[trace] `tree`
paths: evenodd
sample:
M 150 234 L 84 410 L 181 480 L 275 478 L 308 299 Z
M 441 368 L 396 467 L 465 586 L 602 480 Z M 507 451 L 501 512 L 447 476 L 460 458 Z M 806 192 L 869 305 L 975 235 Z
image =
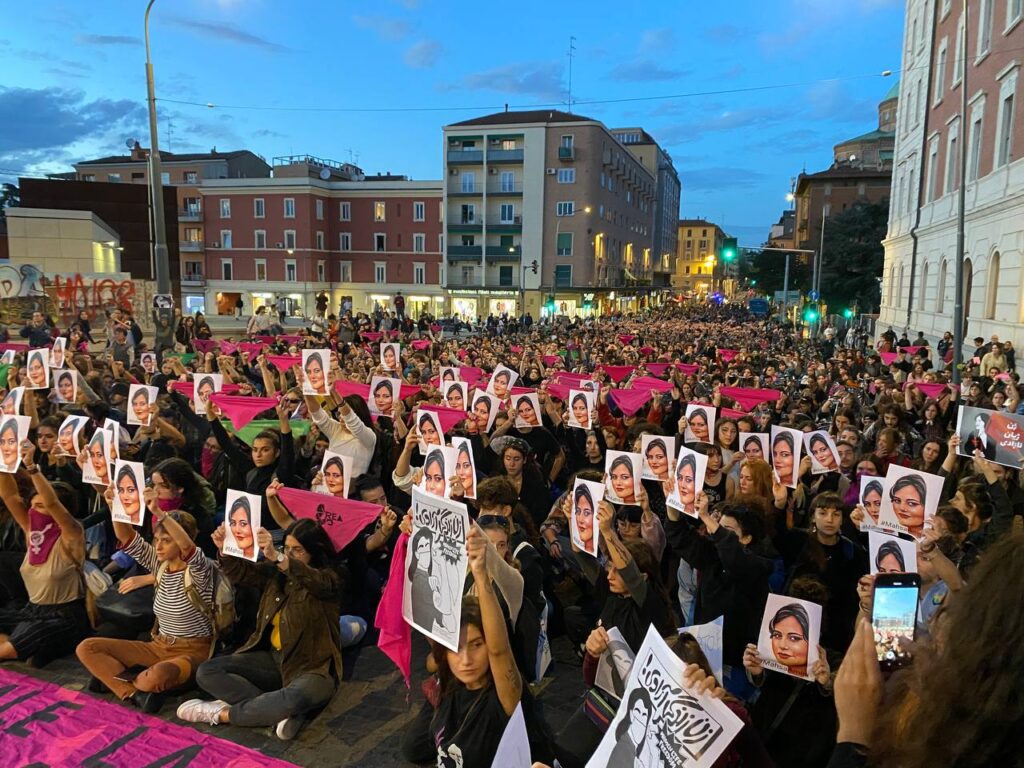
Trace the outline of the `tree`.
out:
M 754 282 L 753 288 L 758 293 L 773 298 L 776 291 L 782 291 L 784 286 L 786 254 L 778 251 L 748 252 L 739 267 L 739 276 L 741 283 L 744 278 Z M 801 289 L 810 284 L 811 270 L 809 254 L 795 254 L 790 255 L 789 291 Z
M 824 250 L 820 283 L 822 296 L 834 313 L 857 304 L 860 312 L 876 311 L 880 303 L 879 279 L 883 271 L 884 253 L 882 241 L 887 235 L 889 201 L 877 203 L 860 202 L 847 210 L 829 217 L 825 227 Z
M 20 190 L 16 185 L 9 183 L 3 183 L 0 187 L 0 219 L 5 218 L 5 210 L 9 207 L 17 207 L 20 203 Z

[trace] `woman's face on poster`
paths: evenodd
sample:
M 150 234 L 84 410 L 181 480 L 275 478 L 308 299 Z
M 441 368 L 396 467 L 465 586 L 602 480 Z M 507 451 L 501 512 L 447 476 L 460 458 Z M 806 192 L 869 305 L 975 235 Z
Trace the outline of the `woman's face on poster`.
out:
M 495 395 L 500 399 L 504 399 L 508 393 L 510 376 L 507 373 L 503 372 L 495 376 L 494 379 L 493 390 Z
M 60 377 L 58 383 L 58 394 L 63 402 L 72 402 L 74 398 L 74 386 L 71 377 L 66 375 Z
M 420 437 L 426 445 L 440 445 L 440 441 L 438 432 L 432 420 L 428 418 L 420 421 L 419 432 Z
M 630 464 L 624 462 L 617 465 L 613 468 L 609 474 L 609 480 L 613 491 L 616 496 L 625 503 L 631 503 L 635 500 L 634 477 Z
M 428 461 L 424 468 L 425 491 L 443 498 L 445 491 L 445 480 L 443 464 L 439 459 L 435 457 Z
M 306 370 L 306 377 L 310 388 L 319 393 L 326 391 L 325 383 L 325 379 L 323 367 L 319 359 L 311 356 L 307 361 Z
M 863 505 L 866 512 L 873 522 L 877 523 L 879 518 L 882 497 L 880 493 L 872 489 L 866 493 L 863 499 Z
M 806 667 L 808 656 L 808 640 L 798 620 L 794 617 L 788 617 L 778 622 L 770 632 L 772 652 L 775 657 L 782 665 L 792 668 Z
M 16 415 L 16 408 L 15 395 L 12 393 L 6 396 L 0 403 L 0 415 L 8 416 L 11 415 Z
M 376 409 L 383 415 L 391 415 L 393 407 L 393 393 L 390 385 L 386 383 L 378 386 L 374 393 L 374 401 Z
M 979 415 L 975 420 L 975 430 L 979 435 L 985 432 L 985 423 L 983 418 Z
M 757 459 L 763 460 L 764 456 L 762 447 L 760 441 L 756 439 L 749 439 L 744 445 L 744 454 L 748 460 Z
M 237 546 L 244 552 L 249 553 L 253 549 L 254 543 L 254 539 L 250 521 L 245 509 L 239 505 L 232 512 L 229 519 L 230 530 Z
M 106 478 L 108 471 L 108 466 L 106 458 L 104 454 L 102 438 L 91 441 L 89 448 L 90 460 L 94 472 L 97 477 L 101 479 Z
M 63 453 L 67 454 L 71 454 L 75 453 L 74 436 L 74 425 L 68 425 L 60 430 L 58 437 L 58 445 Z
M 144 391 L 138 391 L 132 401 L 132 408 L 136 419 L 143 424 L 147 423 L 149 418 L 149 403 L 147 395 Z
M 12 422 L 5 425 L 0 435 L 0 457 L 6 467 L 11 468 L 17 464 L 19 455 L 18 436 L 18 432 L 16 423 Z
M 815 440 L 811 446 L 812 454 L 817 462 L 822 466 L 828 468 L 835 468 L 836 463 L 833 454 L 824 440 Z
M 446 398 L 448 407 L 458 410 L 465 410 L 465 401 L 460 387 L 456 386 L 451 386 L 448 390 Z
M 579 397 L 573 400 L 572 406 L 573 418 L 579 425 L 585 428 L 589 427 L 590 417 L 585 398 Z
M 210 396 L 214 391 L 213 381 L 209 379 L 204 379 L 199 385 L 197 392 L 197 399 L 204 408 Z
M 793 473 L 793 453 L 787 442 L 783 440 L 779 440 L 774 445 L 772 450 L 773 454 L 773 465 L 779 477 L 784 483 L 788 483 Z
M 431 558 L 432 548 L 430 538 L 424 537 L 417 542 L 414 555 L 416 559 L 417 567 L 424 570 L 428 569 Z
M 531 401 L 525 398 L 517 405 L 517 416 L 523 421 L 531 425 L 537 425 L 538 423 L 535 409 Z
M 133 518 L 138 515 L 141 507 L 140 496 L 139 490 L 135 481 L 134 476 L 130 473 L 125 473 L 118 482 L 116 491 L 121 505 L 126 515 Z
M 592 551 L 594 512 L 593 504 L 587 496 L 581 496 L 576 503 L 576 520 L 577 532 L 581 541 L 584 545 L 585 549 Z
M 648 466 L 652 473 L 658 478 L 664 480 L 668 480 L 669 470 L 668 458 L 663 447 L 658 444 L 652 444 L 648 446 L 646 457 Z
M 323 471 L 323 481 L 329 493 L 336 496 L 343 495 L 344 491 L 345 478 L 342 466 L 339 461 L 331 461 L 325 467 Z
M 486 397 L 481 397 L 476 402 L 473 408 L 477 423 L 478 430 L 485 431 L 490 417 L 490 402 Z
M 28 377 L 34 387 L 44 387 L 46 384 L 46 368 L 41 354 L 33 354 L 28 366 Z
M 891 493 L 891 500 L 894 513 L 900 524 L 909 530 L 913 530 L 923 526 L 925 515 L 925 505 L 917 489 L 911 486 L 907 486 Z
M 888 553 L 878 562 L 878 573 L 891 573 L 896 574 L 905 572 L 905 567 L 894 553 Z
M 383 354 L 384 367 L 389 370 L 397 370 L 397 356 L 394 347 L 391 345 L 386 345 Z
M 467 452 L 460 450 L 458 454 L 456 466 L 456 473 L 468 495 L 474 495 L 475 477 L 471 460 Z
M 687 507 L 694 504 L 696 491 L 695 484 L 695 473 L 693 467 L 688 463 L 681 466 L 677 475 L 677 486 L 680 502 Z
M 648 728 L 651 713 L 648 703 L 643 699 L 637 699 L 634 703 L 629 713 L 630 721 L 628 731 L 630 737 L 634 744 L 640 744 L 645 738 Z
M 702 442 L 709 442 L 709 434 L 708 425 L 705 417 L 699 414 L 694 414 L 688 419 L 688 424 L 695 440 Z

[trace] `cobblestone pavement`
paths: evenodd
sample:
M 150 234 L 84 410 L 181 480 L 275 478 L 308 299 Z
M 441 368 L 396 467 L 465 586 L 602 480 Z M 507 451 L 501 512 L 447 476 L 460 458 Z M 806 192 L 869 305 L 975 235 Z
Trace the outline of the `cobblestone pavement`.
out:
M 415 716 L 424 700 L 419 685 L 425 676 L 424 665 L 427 649 L 426 642 L 416 636 L 414 643 L 412 689 L 407 690 L 396 668 L 375 646 L 362 649 L 352 669 L 352 679 L 343 683 L 330 705 L 314 720 L 306 725 L 294 741 L 282 743 L 267 729 L 248 729 L 229 726 L 193 726 L 207 733 L 257 750 L 267 755 L 305 767 L 330 768 L 336 767 L 393 768 L 410 765 L 402 759 L 399 745 L 401 729 Z M 556 730 L 579 705 L 583 690 L 580 667 L 565 639 L 555 639 L 553 647 L 555 664 L 539 696 L 552 729 Z M 23 664 L 10 664 L 12 670 L 44 679 L 74 690 L 83 690 L 89 677 L 74 657 L 66 657 L 38 670 Z M 179 702 L 201 694 L 191 691 L 169 698 L 158 716 L 172 721 Z

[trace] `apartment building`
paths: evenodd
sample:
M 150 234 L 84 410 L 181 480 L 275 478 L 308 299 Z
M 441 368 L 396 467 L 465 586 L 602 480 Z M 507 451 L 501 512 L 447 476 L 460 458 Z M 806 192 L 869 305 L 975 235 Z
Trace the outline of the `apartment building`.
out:
M 1024 163 L 1016 156 L 1024 145 L 1024 124 L 1017 116 L 1017 92 L 1024 35 L 1024 4 L 1018 0 L 981 0 L 969 3 L 966 42 L 960 4 L 945 0 L 911 0 L 907 4 L 902 70 L 914 73 L 912 81 L 905 83 L 897 114 L 896 162 L 885 256 L 879 325 L 923 331 L 934 340 L 950 329 L 955 299 L 958 203 L 962 184 L 966 203 L 962 296 L 967 341 L 977 336 L 1022 342 L 1020 326 L 1024 319 L 1021 272 L 1021 222 L 1024 217 Z M 961 178 L 959 160 L 962 141 L 966 152 L 966 178 Z M 960 112 L 964 90 L 967 97 L 967 114 Z
M 722 251 L 723 240 L 727 236 L 720 226 L 704 219 L 678 219 L 677 226 L 677 249 L 673 287 L 676 293 L 688 298 L 704 299 L 716 289 L 716 279 L 721 278 L 724 265 L 718 264 L 718 258 Z
M 529 312 L 536 318 L 552 312 L 571 316 L 631 309 L 649 302 L 654 273 L 653 229 L 656 177 L 599 122 L 586 117 L 552 110 L 495 113 L 444 127 L 444 158 L 443 207 L 446 231 L 442 280 L 450 311 L 468 318 Z

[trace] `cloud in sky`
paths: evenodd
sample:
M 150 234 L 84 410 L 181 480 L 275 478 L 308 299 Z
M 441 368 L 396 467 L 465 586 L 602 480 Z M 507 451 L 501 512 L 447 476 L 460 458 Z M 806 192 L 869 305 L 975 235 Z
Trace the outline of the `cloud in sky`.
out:
M 371 30 L 382 39 L 388 41 L 399 41 L 409 36 L 414 28 L 410 23 L 402 19 L 378 15 L 357 15 L 352 18 L 356 25 L 362 28 Z
M 403 55 L 403 59 L 407 66 L 419 69 L 425 69 L 433 67 L 437 62 L 443 50 L 441 44 L 435 40 L 429 39 L 425 39 L 417 42 L 410 46 Z
M 173 25 L 205 37 L 221 41 L 226 41 L 274 53 L 288 52 L 290 48 L 265 38 L 245 31 L 232 24 L 217 22 L 209 22 L 172 16 L 167 18 L 167 22 Z
M 566 97 L 563 82 L 563 66 L 561 62 L 545 62 L 541 61 L 511 64 L 468 75 L 455 83 L 443 86 L 441 90 L 488 90 L 496 92 L 536 97 L 548 101 L 557 101 Z
M 76 37 L 77 42 L 84 45 L 105 46 L 140 46 L 143 42 L 140 38 L 132 36 L 120 35 L 82 34 Z
M 713 165 L 697 168 L 686 168 L 678 169 L 684 193 L 688 191 L 720 190 L 734 188 L 747 188 L 752 187 L 770 178 L 767 173 L 747 168 L 728 166 L 717 166 Z
M 773 106 L 768 107 L 755 107 L 721 111 L 696 120 L 672 124 L 658 128 L 653 132 L 662 145 L 671 146 L 694 141 L 708 134 L 767 127 L 791 119 L 791 115 Z
M 661 27 L 646 30 L 642 33 L 639 45 L 639 52 L 642 54 L 648 54 L 655 51 L 663 51 L 672 47 L 675 42 L 675 38 L 673 30 L 669 27 Z
M 610 79 L 628 82 L 650 82 L 674 80 L 688 73 L 684 71 L 663 67 L 652 60 L 646 59 L 638 59 L 617 65 L 607 74 Z

